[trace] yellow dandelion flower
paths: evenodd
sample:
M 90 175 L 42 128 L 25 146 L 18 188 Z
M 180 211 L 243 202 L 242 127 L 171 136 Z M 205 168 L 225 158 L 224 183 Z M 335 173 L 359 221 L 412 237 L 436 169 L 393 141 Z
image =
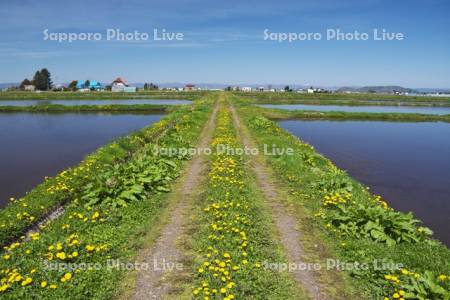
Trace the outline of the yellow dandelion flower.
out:
M 24 286 L 26 286 L 32 283 L 33 279 L 29 277 L 26 278 L 26 279 L 22 281 L 21 285 Z

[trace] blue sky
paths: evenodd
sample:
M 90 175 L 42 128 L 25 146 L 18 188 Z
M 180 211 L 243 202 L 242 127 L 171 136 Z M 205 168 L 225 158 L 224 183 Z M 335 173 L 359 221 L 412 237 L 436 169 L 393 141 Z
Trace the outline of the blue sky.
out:
M 191 1 L 161 0 L 57 1 L 57 0 L 0 1 L 0 82 L 16 82 L 31 76 L 37 68 L 47 67 L 52 73 L 54 82 L 67 82 L 73 79 L 94 79 L 107 83 L 119 75 L 133 82 L 200 82 L 242 84 L 247 83 L 297 84 L 331 86 L 358 85 L 382 85 L 395 84 L 411 87 L 431 87 L 450 88 L 450 2 L 443 0 L 414 1 L 358 0 L 337 1 L 333 0 L 311 1 L 242 1 L 231 0 L 222 2 L 203 0 Z M 274 32 L 318 32 L 324 35 L 328 28 L 338 28 L 345 32 L 371 32 L 375 28 L 404 33 L 404 41 L 331 41 L 326 40 L 289 42 L 264 41 L 264 29 Z M 151 33 L 149 41 L 81 41 L 69 42 L 43 41 L 45 28 L 52 32 L 98 32 L 104 35 L 107 28 L 119 28 L 122 32 L 137 31 Z M 151 40 L 155 28 L 184 33 L 184 41 L 158 42 Z

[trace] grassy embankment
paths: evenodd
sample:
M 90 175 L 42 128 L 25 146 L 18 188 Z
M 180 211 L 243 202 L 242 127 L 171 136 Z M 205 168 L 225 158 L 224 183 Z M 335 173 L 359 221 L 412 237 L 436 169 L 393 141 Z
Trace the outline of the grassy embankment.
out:
M 351 106 L 368 105 L 391 106 L 403 105 L 408 106 L 450 106 L 450 97 L 418 96 L 404 96 L 396 95 L 374 94 L 319 94 L 307 94 L 291 92 L 287 93 L 255 92 L 250 93 L 238 92 L 234 92 L 235 95 L 248 99 L 257 104 L 303 104 L 326 105 L 347 105 Z
M 129 258 L 135 256 L 142 236 L 157 220 L 162 208 L 166 206 L 166 194 L 188 156 L 168 157 L 155 153 L 155 146 L 185 148 L 194 145 L 199 134 L 211 111 L 211 99 L 198 101 L 192 106 L 183 107 L 152 126 L 120 139 L 100 149 L 85 159 L 79 166 L 66 170 L 54 178 L 50 178 L 23 198 L 15 201 L 2 210 L 0 215 L 2 243 L 19 234 L 46 213 L 62 202 L 68 202 L 63 215 L 41 226 L 39 233 L 31 234 L 28 240 L 23 238 L 5 247 L 0 259 L 0 291 L 2 298 L 21 299 L 104 299 L 112 296 L 124 272 L 123 268 L 106 268 L 108 259 L 120 259 L 123 263 Z
M 281 299 L 296 299 L 305 297 L 292 278 L 286 272 L 268 271 L 263 268 L 263 261 L 286 262 L 280 246 L 276 241 L 272 224 L 263 200 L 262 196 L 255 186 L 255 179 L 246 162 L 248 158 L 235 153 L 215 152 L 211 157 L 207 181 L 202 197 L 194 214 L 195 223 L 191 229 L 194 233 L 190 242 L 192 249 L 196 254 L 194 265 L 195 269 L 195 275 L 188 292 L 196 298 L 207 299 Z M 214 151 L 220 145 L 235 148 L 243 148 L 236 136 L 236 131 L 228 108 L 223 102 L 218 115 L 217 127 L 210 148 Z
M 258 110 L 242 101 L 234 99 L 238 105 L 240 114 L 263 152 L 263 145 L 275 145 L 279 148 L 294 148 L 294 156 L 282 155 L 266 156 L 267 161 L 273 170 L 280 186 L 290 192 L 290 197 L 285 201 L 295 208 L 300 228 L 305 235 L 302 242 L 309 250 L 310 257 L 324 264 L 327 258 L 339 259 L 341 263 L 350 263 L 341 267 L 352 286 L 364 293 L 366 299 L 450 299 L 450 250 L 439 242 L 430 238 L 430 230 L 420 226 L 420 222 L 414 219 L 412 215 L 394 211 L 387 203 L 378 197 L 370 194 L 366 188 L 333 165 L 333 163 L 316 152 L 313 147 L 302 142 L 281 128 L 274 122 L 260 115 Z M 379 269 L 383 263 L 390 268 Z
M 144 104 L 139 104 L 129 105 L 123 104 L 101 105 L 76 105 L 72 106 L 68 105 L 61 105 L 53 104 L 45 105 L 39 104 L 41 105 L 25 106 L 0 106 L 0 112 L 47 112 L 51 113 L 66 112 L 121 112 L 160 113 L 167 113 L 178 109 L 180 105 L 166 105 Z
M 296 119 L 305 120 L 330 120 L 343 121 L 348 120 L 371 121 L 382 121 L 405 122 L 450 122 L 450 115 L 437 115 L 427 114 L 405 113 L 376 113 L 354 112 L 327 112 L 313 111 L 291 110 L 293 111 L 278 109 L 272 109 L 254 106 L 253 109 L 259 114 L 273 120 L 292 120 Z
M 193 100 L 211 93 L 204 91 L 182 91 L 178 92 L 172 91 L 141 91 L 134 93 L 125 93 L 105 91 L 103 92 L 40 92 L 42 93 L 19 91 L 10 91 L 6 92 L 0 92 L 0 101 L 3 100 L 110 100 L 117 99 L 115 100 L 124 99 L 182 99 Z

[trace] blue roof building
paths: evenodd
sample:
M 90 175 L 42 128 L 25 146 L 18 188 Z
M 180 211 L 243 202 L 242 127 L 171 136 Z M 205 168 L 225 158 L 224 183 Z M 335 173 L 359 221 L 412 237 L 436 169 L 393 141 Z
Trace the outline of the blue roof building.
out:
M 85 87 L 85 82 L 80 80 L 78 80 L 76 86 L 77 89 L 84 89 Z
M 95 80 L 89 80 L 89 85 L 86 85 L 86 81 L 78 80 L 76 86 L 77 89 L 93 89 L 97 90 L 99 89 L 103 89 L 102 84 Z
M 92 80 L 91 82 L 90 80 L 89 88 L 100 88 L 101 86 L 102 85 L 98 82 L 94 80 Z

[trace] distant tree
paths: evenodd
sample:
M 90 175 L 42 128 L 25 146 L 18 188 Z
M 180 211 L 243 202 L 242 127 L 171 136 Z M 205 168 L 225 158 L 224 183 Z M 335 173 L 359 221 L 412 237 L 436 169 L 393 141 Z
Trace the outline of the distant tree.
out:
M 289 86 L 285 86 L 284 90 L 286 91 L 284 92 L 291 92 L 292 90 Z
M 32 82 L 35 86 L 37 90 L 43 90 L 44 87 L 45 89 L 45 84 L 42 80 L 42 77 L 40 72 L 39 70 L 35 72 Z
M 227 91 L 231 91 L 232 89 L 232 87 L 230 86 L 228 86 L 224 89 Z
M 51 75 L 47 68 L 42 68 L 40 74 L 41 72 L 42 79 L 44 83 L 45 81 L 45 89 L 43 90 L 48 90 L 52 89 L 53 85 L 51 78 Z
M 21 91 L 22 90 L 24 89 L 26 85 L 30 85 L 32 84 L 31 81 L 26 78 L 21 82 L 20 87 Z
M 85 89 L 86 88 L 89 88 L 90 84 L 90 81 L 88 80 L 86 80 L 84 84 Z
M 156 84 L 150 83 L 145 83 L 143 87 L 144 90 L 159 90 L 159 88 Z
M 76 80 L 72 80 L 68 86 L 68 89 L 72 91 L 74 91 L 78 88 L 76 88 L 77 84 L 77 81 Z
M 34 84 L 36 88 L 36 89 L 44 91 L 49 90 L 52 88 L 53 84 L 51 80 L 51 75 L 49 71 L 45 68 L 42 69 L 37 71 L 36 72 L 33 78 L 32 84 Z

